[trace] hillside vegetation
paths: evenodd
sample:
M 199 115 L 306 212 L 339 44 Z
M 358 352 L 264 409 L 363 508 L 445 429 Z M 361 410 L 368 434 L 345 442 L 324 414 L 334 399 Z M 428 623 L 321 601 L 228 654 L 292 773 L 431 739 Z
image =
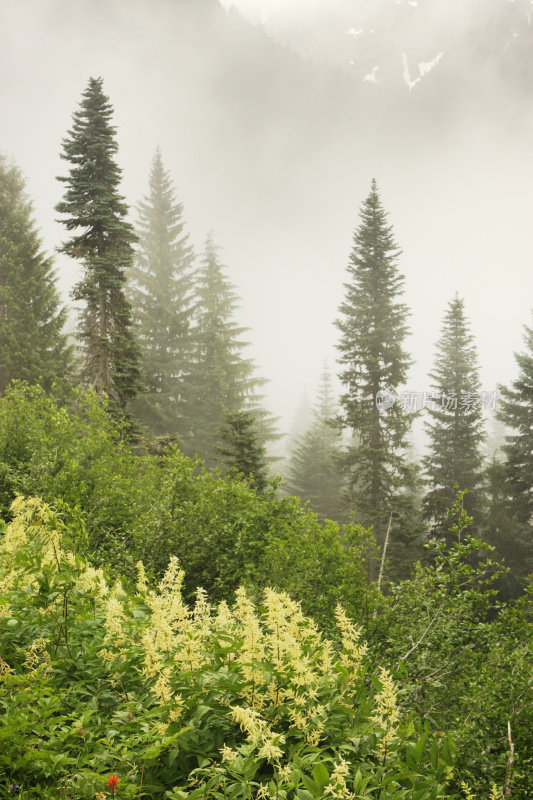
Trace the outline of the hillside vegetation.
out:
M 4 528 L 0 546 L 0 628 L 2 729 L 0 796 L 51 797 L 204 797 L 349 798 L 528 797 L 532 724 L 530 659 L 531 627 L 530 593 L 506 608 L 496 601 L 495 583 L 502 568 L 490 560 L 490 547 L 468 536 L 468 520 L 458 499 L 451 521 L 458 541 L 453 546 L 437 543 L 409 581 L 378 586 L 368 581 L 368 562 L 375 557 L 371 534 L 356 525 L 322 524 L 294 498 L 277 499 L 274 486 L 260 497 L 244 478 L 213 475 L 175 449 L 148 450 L 128 441 L 124 424 L 113 420 L 91 394 L 79 395 L 71 408 L 60 407 L 40 389 L 19 385 L 0 399 L 0 463 Z

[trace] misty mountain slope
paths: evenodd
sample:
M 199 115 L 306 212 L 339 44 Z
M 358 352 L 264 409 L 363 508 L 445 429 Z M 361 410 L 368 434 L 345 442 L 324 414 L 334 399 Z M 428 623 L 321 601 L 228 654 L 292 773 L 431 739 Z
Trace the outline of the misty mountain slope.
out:
M 305 56 L 338 66 L 350 73 L 357 80 L 363 80 L 376 68 L 375 81 L 407 86 L 403 66 L 404 53 L 410 65 L 411 79 L 419 84 L 428 73 L 424 65 L 431 64 L 440 52 L 448 56 L 449 71 L 452 76 L 454 61 L 456 77 L 462 76 L 463 84 L 475 85 L 487 71 L 507 81 L 518 82 L 526 89 L 531 87 L 531 72 L 526 65 L 531 63 L 533 4 L 528 0 L 451 0 L 356 0 L 324 0 L 315 4 L 306 15 L 288 16 L 274 9 L 263 16 L 267 30 Z M 248 12 L 253 19 L 253 7 L 248 7 Z M 247 8 L 246 0 L 241 0 L 243 8 Z

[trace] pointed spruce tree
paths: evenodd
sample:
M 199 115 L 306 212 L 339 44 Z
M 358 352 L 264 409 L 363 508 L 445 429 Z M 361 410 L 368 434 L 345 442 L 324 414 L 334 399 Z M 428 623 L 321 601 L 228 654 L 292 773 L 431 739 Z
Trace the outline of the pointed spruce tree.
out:
M 61 308 L 51 259 L 44 254 L 33 216 L 32 206 L 25 193 L 25 184 L 19 169 L 0 155 L 0 393 L 4 392 L 11 380 L 24 380 L 31 384 L 40 383 L 46 391 L 50 391 L 54 383 L 59 389 L 64 384 L 72 365 L 72 350 L 63 331 L 66 311 Z
M 342 472 L 340 461 L 341 437 L 338 428 L 334 423 L 338 413 L 334 399 L 329 370 L 325 364 L 322 374 L 317 397 L 317 401 L 313 409 L 313 420 L 308 430 L 297 438 L 293 445 L 289 461 L 287 487 L 288 492 L 301 498 L 304 502 L 308 502 L 321 520 L 329 519 L 342 522 L 345 516 L 345 506 L 343 498 L 343 489 Z
M 128 296 L 131 302 L 138 340 L 141 348 L 143 377 L 146 389 L 134 402 L 134 413 L 153 436 L 168 435 L 182 436 L 187 426 L 186 418 L 188 413 L 187 380 L 190 367 L 191 349 L 192 289 L 193 285 L 192 268 L 194 255 L 183 217 L 183 205 L 176 201 L 172 180 L 163 165 L 161 153 L 157 148 L 152 164 L 149 182 L 149 193 L 139 205 L 139 217 L 137 228 L 139 243 L 132 272 Z
M 248 410 L 256 421 L 261 445 L 268 438 L 269 418 L 260 405 L 261 396 L 257 394 L 258 388 L 266 382 L 255 375 L 255 366 L 252 360 L 245 357 L 243 352 L 249 344 L 241 338 L 248 330 L 235 323 L 234 313 L 238 305 L 238 299 L 233 286 L 226 277 L 213 237 L 208 236 L 201 264 L 196 274 L 192 363 L 188 383 L 191 401 L 188 433 L 183 439 L 183 448 L 187 454 L 200 456 L 210 468 L 215 466 L 219 460 L 217 449 L 220 444 L 220 432 L 224 425 L 226 413 L 232 414 Z
M 258 493 L 263 493 L 267 486 L 267 464 L 265 448 L 260 442 L 257 430 L 257 424 L 251 413 L 246 411 L 231 412 L 224 413 L 224 421 L 219 434 L 220 445 L 216 446 L 223 463 L 231 471 L 245 476 Z
M 353 443 L 346 452 L 345 461 L 348 484 L 348 499 L 358 521 L 365 525 L 373 525 L 374 534 L 379 544 L 383 543 L 390 513 L 395 507 L 395 499 L 408 479 L 408 467 L 405 454 L 411 419 L 398 402 L 378 406 L 379 392 L 389 392 L 392 396 L 406 380 L 411 360 L 403 346 L 407 331 L 408 308 L 401 301 L 404 279 L 396 265 L 400 253 L 379 196 L 377 186 L 373 180 L 370 193 L 362 205 L 360 213 L 361 221 L 355 232 L 348 268 L 348 281 L 345 285 L 345 298 L 339 309 L 341 316 L 336 324 L 341 333 L 338 361 L 342 368 L 339 376 L 345 390 L 341 396 L 341 425 L 352 432 Z
M 464 311 L 464 302 L 457 295 L 448 305 L 444 318 L 441 337 L 437 343 L 435 365 L 431 374 L 433 392 L 426 405 L 429 421 L 425 425 L 430 441 L 430 453 L 423 459 L 429 489 L 424 499 L 424 517 L 431 521 L 433 534 L 447 537 L 450 524 L 448 512 L 456 498 L 457 490 L 468 490 L 463 499 L 463 506 L 479 525 L 482 508 L 482 446 L 485 436 L 482 410 L 480 400 L 480 385 L 475 344 Z
M 524 352 L 515 356 L 520 372 L 510 388 L 500 387 L 500 397 L 497 418 L 508 427 L 509 433 L 502 448 L 505 459 L 500 472 L 504 491 L 505 511 L 508 518 L 512 520 L 512 526 L 506 530 L 500 529 L 497 533 L 501 540 L 501 549 L 505 554 L 508 562 L 520 583 L 524 585 L 528 574 L 533 570 L 533 328 L 525 327 L 524 339 L 526 348 Z
M 138 346 L 132 328 L 131 307 L 125 296 L 127 273 L 133 262 L 135 236 L 132 225 L 126 220 L 128 207 L 119 191 L 121 171 L 114 158 L 117 151 L 116 130 L 111 123 L 113 109 L 103 90 L 102 79 L 90 78 L 78 110 L 73 114 L 73 126 L 63 141 L 61 157 L 70 164 L 69 174 L 58 178 L 65 186 L 64 198 L 56 207 L 67 230 L 73 234 L 59 249 L 82 264 L 83 276 L 72 292 L 73 299 L 83 302 L 78 330 L 84 358 L 82 379 L 85 384 L 94 388 L 99 396 L 107 394 L 112 407 L 123 412 L 141 388 Z

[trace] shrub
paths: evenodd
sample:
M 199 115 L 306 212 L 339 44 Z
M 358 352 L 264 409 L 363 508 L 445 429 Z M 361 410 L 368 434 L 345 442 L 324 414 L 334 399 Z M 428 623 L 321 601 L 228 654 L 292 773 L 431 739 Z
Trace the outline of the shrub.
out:
M 156 591 L 149 591 L 140 563 L 136 590 L 129 593 L 121 582 L 95 568 L 71 548 L 75 537 L 58 514 L 40 500 L 16 498 L 0 544 L 0 702 L 3 714 L 0 790 L 7 798 L 10 784 L 20 786 L 26 798 L 102 798 L 114 795 L 125 798 L 268 798 L 310 800 L 314 798 L 413 798 L 417 800 L 444 797 L 453 772 L 454 748 L 446 736 L 433 736 L 420 724 L 401 715 L 398 702 L 401 691 L 385 668 L 370 673 L 360 629 L 350 621 L 339 605 L 335 613 L 341 645 L 336 649 L 286 594 L 266 588 L 259 608 L 241 588 L 231 609 L 224 601 L 213 608 L 200 588 L 193 606 L 185 605 L 181 592 L 184 574 L 173 557 Z

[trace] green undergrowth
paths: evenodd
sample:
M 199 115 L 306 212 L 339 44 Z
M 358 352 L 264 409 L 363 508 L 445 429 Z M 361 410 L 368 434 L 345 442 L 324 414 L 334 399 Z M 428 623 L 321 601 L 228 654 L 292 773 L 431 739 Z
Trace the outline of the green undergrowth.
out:
M 72 548 L 79 532 L 72 532 L 58 513 L 40 500 L 16 498 L 0 543 L 0 701 L 3 723 L 0 734 L 0 797 L 102 798 L 266 798 L 312 800 L 316 798 L 409 798 L 421 800 L 456 796 L 455 750 L 451 739 L 400 710 L 403 689 L 386 668 L 371 669 L 361 631 L 339 605 L 334 613 L 340 645 L 333 645 L 287 594 L 266 588 L 258 605 L 240 588 L 231 607 L 225 601 L 212 605 L 201 588 L 191 606 L 182 600 L 183 573 L 174 557 L 155 591 L 148 588 L 141 563 L 135 588 L 93 566 Z

